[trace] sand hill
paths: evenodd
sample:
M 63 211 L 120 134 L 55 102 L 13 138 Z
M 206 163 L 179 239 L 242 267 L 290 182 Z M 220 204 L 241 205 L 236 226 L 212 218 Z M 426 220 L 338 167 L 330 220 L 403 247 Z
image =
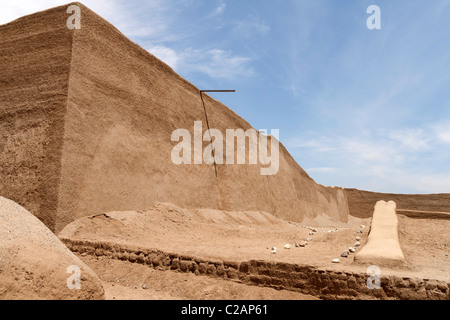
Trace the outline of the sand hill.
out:
M 104 290 L 97 276 L 79 259 L 46 227 L 32 214 L 12 201 L 0 197 L 0 300 L 9 299 L 49 299 L 53 300 L 70 299 L 104 299 Z M 67 269 L 72 266 L 77 266 L 81 272 L 80 285 L 80 290 L 69 289 L 67 284 L 70 276 L 75 274 L 72 269 Z M 69 283 L 75 284 L 75 281 Z

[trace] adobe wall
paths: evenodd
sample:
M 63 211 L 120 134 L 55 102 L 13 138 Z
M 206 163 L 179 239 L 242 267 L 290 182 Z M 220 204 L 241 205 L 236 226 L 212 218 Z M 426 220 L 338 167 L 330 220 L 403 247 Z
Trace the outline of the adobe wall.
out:
M 371 265 L 395 267 L 399 267 L 406 266 L 406 261 L 399 241 L 398 226 L 398 221 L 396 209 L 396 203 L 392 201 L 387 202 L 383 201 L 380 201 L 376 203 L 370 228 L 370 231 L 367 242 L 363 248 L 355 255 L 355 262 L 367 265 Z
M 167 202 L 187 208 L 207 208 L 229 210 L 259 210 L 272 213 L 278 217 L 295 221 L 302 221 L 304 216 L 315 217 L 324 213 L 337 220 L 346 221 L 348 212 L 345 195 L 342 189 L 326 188 L 315 183 L 292 158 L 284 147 L 280 145 L 280 170 L 276 176 L 262 176 L 258 165 L 217 165 L 217 179 L 213 165 L 176 165 L 171 162 L 171 150 L 177 143 L 169 141 L 175 129 L 188 129 L 193 137 L 194 121 L 203 121 L 203 131 L 207 130 L 207 121 L 199 90 L 174 72 L 171 68 L 129 40 L 110 24 L 85 7 L 82 7 L 82 29 L 75 31 L 67 113 L 65 117 L 65 132 L 62 159 L 61 185 L 59 191 L 58 223 L 57 230 L 79 217 L 115 210 L 123 211 L 148 209 L 158 202 Z M 218 129 L 225 135 L 225 129 L 251 129 L 250 124 L 218 101 L 204 95 L 205 108 L 210 127 Z
M 321 269 L 311 266 L 258 260 L 244 261 L 225 261 L 218 259 L 210 259 L 165 252 L 159 250 L 142 248 L 107 242 L 101 242 L 61 239 L 73 253 L 103 257 L 141 264 L 160 270 L 170 270 L 180 272 L 213 277 L 231 281 L 237 281 L 248 284 L 275 288 L 281 290 L 290 290 L 316 296 L 322 299 L 337 300 L 349 299 L 366 300 L 370 299 L 389 300 L 450 300 L 450 284 L 446 282 L 432 279 L 413 278 L 388 275 L 381 276 L 379 289 L 369 289 L 367 285 L 368 275 L 363 273 L 344 272 Z
M 67 224 L 80 217 L 115 210 L 141 210 L 150 208 L 158 202 L 167 202 L 188 208 L 207 208 L 229 210 L 257 210 L 269 212 L 281 218 L 301 222 L 305 216 L 312 218 L 324 214 L 336 220 L 347 221 L 348 211 L 345 194 L 341 188 L 329 188 L 316 184 L 293 159 L 284 147 L 280 144 L 280 168 L 276 176 L 261 176 L 259 165 L 178 165 L 172 163 L 171 152 L 176 143 L 171 141 L 172 132 L 177 129 L 188 129 L 193 136 L 194 121 L 203 121 L 203 131 L 207 130 L 207 116 L 210 127 L 218 129 L 225 135 L 226 129 L 251 129 L 251 125 L 224 105 L 204 94 L 205 109 L 198 88 L 179 76 L 168 66 L 129 40 L 109 23 L 77 2 L 82 10 L 82 28 L 78 30 L 67 30 L 67 5 L 30 15 L 0 27 L 0 66 L 2 70 L 0 81 L 0 195 L 11 199 L 22 205 L 39 218 L 52 230 L 57 232 Z
M 63 119 L 66 108 L 73 33 L 66 28 L 67 13 L 60 9 L 53 9 L 24 17 L 0 27 L 0 195 L 13 200 L 32 212 L 48 226 L 54 229 L 60 166 L 59 159 L 63 136 Z
M 394 201 L 397 205 L 397 211 L 408 210 L 435 212 L 450 212 L 450 194 L 411 195 L 379 193 L 365 191 L 354 189 L 345 189 L 346 196 L 348 201 L 349 211 L 352 216 L 363 218 L 372 217 L 374 207 L 377 202 L 382 200 L 387 201 Z

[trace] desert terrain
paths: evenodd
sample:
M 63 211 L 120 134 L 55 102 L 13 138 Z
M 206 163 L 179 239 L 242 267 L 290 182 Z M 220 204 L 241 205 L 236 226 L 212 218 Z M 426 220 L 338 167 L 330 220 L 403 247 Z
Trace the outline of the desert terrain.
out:
M 46 299 L 117 300 L 312 300 L 320 299 L 444 300 L 450 300 L 450 194 L 410 195 L 379 193 L 321 185 L 315 182 L 280 143 L 278 174 L 271 176 L 260 175 L 260 166 L 219 164 L 177 165 L 171 161 L 172 131 L 183 127 L 191 133 L 195 121 L 202 121 L 204 132 L 211 126 L 223 131 L 230 129 L 253 129 L 250 124 L 225 105 L 205 94 L 154 56 L 127 38 L 111 24 L 82 4 L 71 3 L 81 9 L 83 24 L 81 29 L 69 30 L 66 26 L 68 4 L 30 15 L 0 26 L 0 212 L 0 300 Z M 389 228 L 391 239 L 400 249 L 401 263 L 369 258 L 362 264 L 355 258 L 376 233 L 381 233 Z M 378 288 L 368 287 L 368 267 L 375 265 L 380 269 Z M 388 202 L 390 219 L 372 219 L 385 213 L 377 209 Z M 382 245 L 381 258 L 391 249 Z M 73 272 L 82 276 L 67 282 Z

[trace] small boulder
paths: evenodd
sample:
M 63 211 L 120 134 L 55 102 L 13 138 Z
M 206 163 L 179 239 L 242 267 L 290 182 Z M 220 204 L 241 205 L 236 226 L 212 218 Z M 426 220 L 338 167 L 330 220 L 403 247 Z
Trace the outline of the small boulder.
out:
M 305 247 L 308 243 L 309 242 L 303 241 L 299 243 L 299 247 Z
M 335 263 L 340 263 L 340 259 L 333 259 L 332 262 Z

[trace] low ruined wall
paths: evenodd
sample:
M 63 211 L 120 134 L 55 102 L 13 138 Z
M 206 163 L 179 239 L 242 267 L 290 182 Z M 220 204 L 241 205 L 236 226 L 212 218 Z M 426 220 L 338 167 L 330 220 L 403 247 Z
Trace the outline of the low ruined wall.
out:
M 355 262 L 367 265 L 389 266 L 391 267 L 406 266 L 406 262 L 400 245 L 398 233 L 398 220 L 396 210 L 396 203 L 392 201 L 387 202 L 383 201 L 379 201 L 375 206 L 370 231 L 367 242 L 363 249 L 355 255 Z
M 74 253 L 87 254 L 100 257 L 104 256 L 114 259 L 147 265 L 160 270 L 171 270 L 199 275 L 204 275 L 254 285 L 285 289 L 319 297 L 323 299 L 357 299 L 428 300 L 450 300 L 450 285 L 445 282 L 434 280 L 414 278 L 404 278 L 393 276 L 381 276 L 381 289 L 371 291 L 366 284 L 368 276 L 364 274 L 351 273 L 317 269 L 311 266 L 265 261 L 245 261 L 241 262 L 209 259 L 205 259 L 193 256 L 168 253 L 153 249 L 147 249 L 104 242 L 79 241 L 67 239 L 61 239 Z

